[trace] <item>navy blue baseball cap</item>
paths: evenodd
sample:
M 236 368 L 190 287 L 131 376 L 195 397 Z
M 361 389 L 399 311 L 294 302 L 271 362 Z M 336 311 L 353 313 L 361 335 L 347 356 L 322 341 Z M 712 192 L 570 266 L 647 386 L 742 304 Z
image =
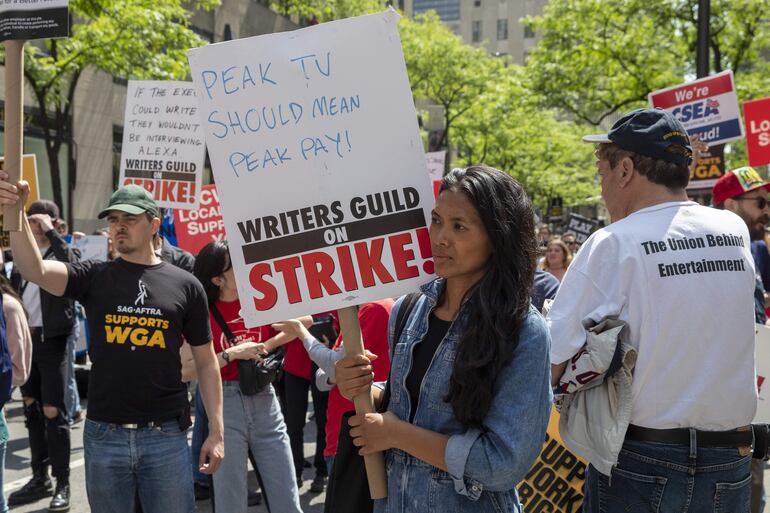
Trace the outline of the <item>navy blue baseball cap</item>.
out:
M 692 149 L 689 138 L 683 125 L 670 112 L 660 109 L 647 108 L 635 110 L 625 115 L 615 123 L 607 134 L 583 136 L 583 141 L 594 143 L 613 143 L 623 149 L 637 154 L 678 164 L 689 165 L 692 160 Z

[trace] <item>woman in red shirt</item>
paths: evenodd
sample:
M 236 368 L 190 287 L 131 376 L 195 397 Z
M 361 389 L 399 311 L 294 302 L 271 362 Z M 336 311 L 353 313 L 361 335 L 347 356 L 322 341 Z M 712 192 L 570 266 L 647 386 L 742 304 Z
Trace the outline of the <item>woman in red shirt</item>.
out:
M 194 273 L 203 285 L 208 299 L 214 348 L 220 365 L 223 384 L 223 402 L 225 457 L 218 471 L 214 476 L 215 506 L 217 510 L 229 513 L 247 513 L 247 448 L 251 451 L 261 472 L 263 490 L 273 512 L 301 513 L 293 462 L 286 427 L 273 386 L 269 385 L 254 395 L 246 395 L 241 392 L 238 379 L 238 360 L 259 360 L 268 352 L 290 341 L 290 337 L 272 330 L 270 326 L 247 328 L 243 320 L 227 243 L 215 241 L 205 246 L 196 258 Z M 219 311 L 233 338 L 222 328 L 214 311 Z M 299 320 L 308 325 L 313 322 L 309 316 Z

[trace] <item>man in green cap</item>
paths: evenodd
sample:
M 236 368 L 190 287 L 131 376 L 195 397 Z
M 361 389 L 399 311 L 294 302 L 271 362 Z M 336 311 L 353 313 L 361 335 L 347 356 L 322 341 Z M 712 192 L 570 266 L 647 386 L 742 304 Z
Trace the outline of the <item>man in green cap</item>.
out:
M 180 349 L 184 341 L 190 344 L 210 424 L 209 437 L 203 445 L 199 463 L 202 472 L 211 473 L 216 471 L 224 455 L 221 382 L 219 368 L 212 346 L 206 295 L 200 283 L 190 274 L 161 261 L 154 252 L 153 237 L 160 225 L 158 206 L 146 189 L 130 184 L 115 192 L 98 218 L 107 218 L 110 236 L 121 257 L 109 262 L 87 261 L 73 264 L 41 259 L 28 223 L 24 220 L 21 232 L 11 233 L 11 248 L 22 276 L 52 294 L 78 300 L 86 309 L 91 336 L 90 356 L 93 363 L 89 386 L 89 404 L 84 432 L 84 443 L 87 491 L 92 513 L 134 513 L 137 496 L 145 513 L 192 513 L 195 508 L 186 432 L 191 422 L 186 390 L 181 380 Z M 0 204 L 24 203 L 29 191 L 27 182 L 8 183 L 6 173 L 0 172 Z

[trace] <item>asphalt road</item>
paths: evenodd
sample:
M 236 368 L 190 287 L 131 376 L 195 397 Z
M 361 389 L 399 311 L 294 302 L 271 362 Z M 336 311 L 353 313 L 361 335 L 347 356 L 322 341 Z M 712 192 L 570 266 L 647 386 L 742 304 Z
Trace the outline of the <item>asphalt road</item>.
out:
M 22 487 L 32 475 L 29 465 L 30 453 L 20 400 L 16 390 L 13 400 L 6 405 L 6 413 L 10 434 L 10 438 L 7 445 L 6 465 L 3 488 L 6 495 Z M 83 423 L 81 422 L 72 426 L 71 437 L 71 513 L 87 513 L 91 511 L 86 498 L 83 452 Z M 322 513 L 325 494 L 310 493 L 309 486 L 314 473 L 312 469 L 305 469 L 304 476 L 306 478 L 300 491 L 301 502 L 304 513 Z M 51 498 L 46 498 L 34 503 L 14 508 L 10 511 L 16 513 L 45 513 Z M 305 455 L 312 458 L 315 447 L 315 423 L 311 421 L 305 426 Z M 196 512 L 209 513 L 213 510 L 209 501 L 197 501 Z M 249 508 L 249 513 L 267 513 L 266 508 L 262 505 Z M 249 472 L 249 481 L 255 489 L 257 485 L 253 472 Z M 309 414 L 312 410 L 312 401 L 310 401 Z M 87 407 L 87 401 L 83 401 L 83 406 Z

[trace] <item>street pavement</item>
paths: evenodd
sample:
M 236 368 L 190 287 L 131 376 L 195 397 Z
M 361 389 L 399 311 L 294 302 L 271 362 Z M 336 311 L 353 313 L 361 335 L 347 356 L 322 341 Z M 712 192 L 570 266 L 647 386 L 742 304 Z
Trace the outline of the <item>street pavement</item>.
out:
M 6 463 L 3 486 L 6 497 L 12 492 L 22 487 L 31 476 L 29 461 L 30 455 L 20 398 L 16 390 L 12 400 L 6 406 L 6 414 L 10 435 L 7 446 Z M 71 432 L 71 513 L 90 513 L 86 496 L 83 453 L 83 421 L 73 426 Z M 325 494 L 310 493 L 309 487 L 314 474 L 314 469 L 305 469 L 304 474 L 305 480 L 300 491 L 301 505 L 305 513 L 322 513 Z M 51 498 L 46 498 L 34 503 L 10 509 L 14 513 L 45 513 Z M 309 421 L 305 428 L 305 455 L 311 459 L 315 449 L 315 422 Z M 197 501 L 196 512 L 209 513 L 213 511 L 210 501 Z M 262 505 L 248 508 L 249 513 L 266 513 L 267 509 Z M 249 472 L 250 486 L 257 488 L 256 479 L 253 472 Z M 312 411 L 312 401 L 310 401 L 309 416 Z M 87 408 L 87 401 L 83 400 L 83 406 Z

